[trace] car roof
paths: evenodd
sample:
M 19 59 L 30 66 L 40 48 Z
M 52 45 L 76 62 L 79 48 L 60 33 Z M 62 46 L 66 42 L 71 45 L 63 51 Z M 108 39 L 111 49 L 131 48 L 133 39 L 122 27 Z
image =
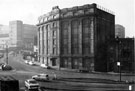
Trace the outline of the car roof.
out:
M 47 74 L 41 73 L 43 74 L 37 74 L 40 75 L 49 75 Z
M 47 75 L 49 74 L 41 73 L 41 75 Z
M 31 79 L 27 79 L 27 81 L 35 81 L 37 80 Z

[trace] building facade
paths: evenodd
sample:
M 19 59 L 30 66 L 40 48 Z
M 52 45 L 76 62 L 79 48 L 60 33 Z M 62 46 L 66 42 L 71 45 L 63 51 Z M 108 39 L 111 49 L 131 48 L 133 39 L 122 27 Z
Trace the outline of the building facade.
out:
M 37 37 L 37 27 L 35 25 L 23 24 L 23 46 L 24 50 L 30 50 L 34 51 L 34 41 L 35 43 L 34 39 L 36 35 Z
M 115 26 L 115 38 L 119 37 L 120 38 L 125 38 L 125 27 L 121 25 L 117 24 Z
M 22 27 L 23 23 L 22 21 L 10 21 L 9 24 L 9 35 L 12 47 L 22 47 L 23 42 L 22 38 L 23 40 L 22 36 L 22 32 L 23 34 L 22 30 L 23 32 L 23 25 Z
M 39 17 L 39 23 L 37 24 L 38 28 L 38 59 L 41 64 L 45 64 L 55 68 L 59 68 L 78 69 L 83 69 L 81 68 L 87 69 L 90 71 L 107 71 L 107 60 L 106 56 L 107 54 L 106 49 L 107 47 L 106 42 L 115 37 L 115 31 L 114 26 L 115 22 L 114 19 L 115 17 L 113 13 L 108 10 L 105 9 L 100 7 L 96 4 L 86 4 L 88 5 L 81 6 L 77 6 L 70 8 L 59 9 L 59 7 L 57 6 L 52 8 L 52 11 Z
M 9 34 L 0 34 L 0 52 L 4 52 L 6 49 L 6 45 L 8 45 L 9 39 Z
M 12 47 L 16 47 L 18 51 L 19 50 L 22 50 L 33 51 L 34 39 L 34 38 L 37 34 L 37 27 L 35 25 L 23 24 L 23 22 L 18 20 L 14 21 L 10 21 L 9 24 L 9 34 L 11 45 Z
M 9 48 L 10 47 L 9 34 L 9 26 L 7 25 L 0 25 L 0 52 L 5 52 L 6 46 L 7 44 Z
M 9 26 L 7 25 L 0 25 L 0 34 L 8 34 L 9 32 Z

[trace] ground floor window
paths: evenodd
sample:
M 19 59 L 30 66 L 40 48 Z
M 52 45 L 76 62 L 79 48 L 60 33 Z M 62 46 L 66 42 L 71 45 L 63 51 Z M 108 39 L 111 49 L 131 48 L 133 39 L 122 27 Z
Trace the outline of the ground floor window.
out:
M 68 58 L 61 58 L 61 67 L 67 68 L 68 66 Z
M 52 66 L 56 66 L 56 59 L 52 59 Z
M 81 62 L 80 59 L 81 58 L 73 58 L 72 61 L 72 69 L 79 69 L 80 67 L 81 65 L 82 67 L 82 63 L 79 62 Z

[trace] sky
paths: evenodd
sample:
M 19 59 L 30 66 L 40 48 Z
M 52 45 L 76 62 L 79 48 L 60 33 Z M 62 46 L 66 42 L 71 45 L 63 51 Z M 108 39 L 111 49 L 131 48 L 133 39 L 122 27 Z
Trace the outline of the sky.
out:
M 23 23 L 27 24 L 31 24 L 35 25 L 38 24 L 38 17 L 51 11 L 52 7 L 57 6 L 59 6 L 60 9 L 64 8 L 68 8 L 76 6 L 81 6 L 87 4 L 97 3 L 97 4 L 114 12 L 115 12 L 115 24 L 119 24 L 125 27 L 125 31 L 126 37 L 135 37 L 135 26 L 134 28 L 135 22 L 134 23 L 135 16 L 134 18 L 135 12 L 135 4 L 134 0 L 0 0 L 0 24 L 5 25 L 9 25 L 9 21 L 19 20 L 23 21 Z

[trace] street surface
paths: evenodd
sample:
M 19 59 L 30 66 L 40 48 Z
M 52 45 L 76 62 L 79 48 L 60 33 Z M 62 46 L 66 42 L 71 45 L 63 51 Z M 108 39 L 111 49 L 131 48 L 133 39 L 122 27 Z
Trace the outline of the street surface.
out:
M 112 74 L 100 73 L 82 73 L 59 70 L 49 69 L 44 69 L 37 65 L 35 66 L 31 66 L 24 63 L 24 61 L 20 55 L 18 56 L 10 56 L 9 54 L 9 59 L 8 63 L 15 69 L 11 71 L 0 71 L 0 75 L 10 75 L 19 80 L 20 89 L 22 89 L 19 91 L 24 91 L 25 87 L 24 86 L 24 81 L 27 79 L 31 78 L 31 76 L 42 73 L 50 74 L 48 75 L 52 78 L 53 78 L 55 73 L 58 79 L 56 80 L 51 80 L 48 82 L 39 82 L 39 83 L 41 87 L 42 91 L 45 91 L 45 89 L 50 89 L 46 91 L 72 91 L 74 90 L 79 91 L 77 90 L 84 91 L 103 91 L 107 90 L 114 91 L 128 91 L 129 87 L 129 84 L 125 83 L 123 83 L 115 82 L 119 80 L 119 74 Z M 122 81 L 127 81 L 125 80 L 131 81 L 135 80 L 135 76 L 131 75 L 131 76 L 122 75 Z M 0 60 L 1 61 L 3 61 L 3 59 Z

